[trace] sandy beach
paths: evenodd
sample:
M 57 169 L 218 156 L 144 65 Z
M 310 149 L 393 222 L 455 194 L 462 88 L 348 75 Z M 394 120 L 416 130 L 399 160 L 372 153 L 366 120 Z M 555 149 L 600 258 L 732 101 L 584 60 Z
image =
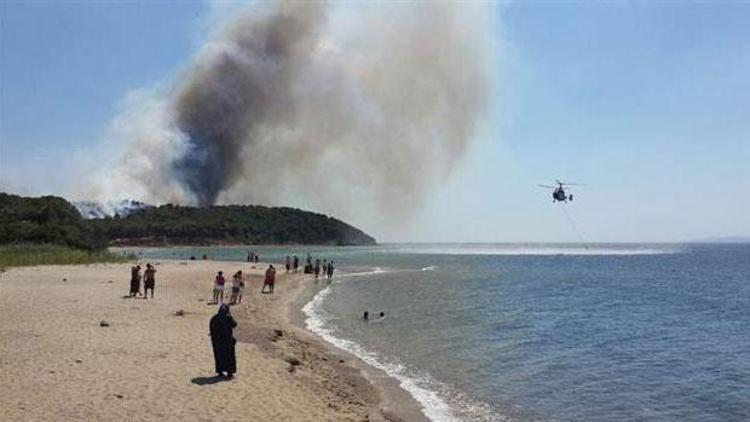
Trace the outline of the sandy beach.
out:
M 278 274 L 275 295 L 259 294 L 265 265 L 214 261 L 157 261 L 156 299 L 128 298 L 130 264 L 12 268 L 0 275 L 0 406 L 5 421 L 50 420 L 96 420 L 100 421 L 145 420 L 369 421 L 411 420 L 415 403 L 404 403 L 412 412 L 399 412 L 398 406 L 386 408 L 382 393 L 368 381 L 361 363 L 333 348 L 291 322 L 308 280 L 302 275 Z M 246 273 L 247 286 L 243 304 L 231 308 L 239 324 L 236 330 L 238 377 L 228 382 L 215 377 L 207 320 L 217 311 L 209 302 L 214 275 L 219 269 L 230 275 L 240 269 Z

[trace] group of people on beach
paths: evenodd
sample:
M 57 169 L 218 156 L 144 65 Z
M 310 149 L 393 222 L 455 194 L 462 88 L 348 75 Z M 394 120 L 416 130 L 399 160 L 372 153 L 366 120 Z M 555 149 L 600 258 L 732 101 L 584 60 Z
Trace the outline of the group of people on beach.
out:
M 233 335 L 233 329 L 238 325 L 231 315 L 230 306 L 242 303 L 242 297 L 245 285 L 245 281 L 241 269 L 234 274 L 232 281 L 232 293 L 229 304 L 223 303 L 225 282 L 223 271 L 219 271 L 215 279 L 213 295 L 213 303 L 221 303 L 217 313 L 210 319 L 209 328 L 214 356 L 215 370 L 218 376 L 231 380 L 236 372 L 236 355 L 235 350 L 236 340 Z M 272 294 L 274 290 L 276 269 L 271 263 L 265 273 L 264 283 L 260 293 L 265 293 L 268 286 L 268 293 Z
M 242 270 L 238 270 L 232 277 L 231 295 L 229 301 L 229 305 L 241 304 L 245 286 L 245 281 Z M 213 294 L 212 304 L 223 304 L 226 281 L 222 271 L 218 271 L 214 281 Z M 266 269 L 264 283 L 260 293 L 267 293 L 271 294 L 274 292 L 276 269 L 272 264 Z M 268 292 L 265 291 L 268 286 Z
M 214 279 L 212 304 L 220 304 L 217 314 L 212 317 L 209 324 L 210 333 L 214 355 L 216 374 L 231 379 L 236 372 L 236 363 L 235 348 L 236 340 L 233 336 L 233 330 L 237 325 L 230 312 L 230 305 L 241 304 L 246 283 L 242 270 L 238 270 L 232 277 L 231 284 L 231 294 L 228 303 L 224 303 L 224 291 L 227 283 L 223 271 L 219 271 Z M 146 263 L 146 267 L 143 272 L 140 264 L 131 267 L 131 276 L 129 297 L 134 298 L 141 295 L 146 298 L 150 289 L 152 298 L 154 297 L 155 279 L 156 270 L 151 263 Z M 316 279 L 322 274 L 329 279 L 333 278 L 334 268 L 334 261 L 315 259 L 314 263 L 312 255 L 308 253 L 304 273 L 309 274 L 314 274 Z M 273 294 L 276 280 L 276 268 L 270 263 L 266 270 L 261 293 Z M 298 273 L 300 265 L 299 258 L 295 255 L 291 256 L 287 255 L 285 259 L 285 266 L 287 273 L 291 272 Z M 248 262 L 258 263 L 259 257 L 255 252 L 248 252 L 247 258 Z M 141 284 L 143 284 L 143 293 L 141 293 Z M 203 259 L 209 259 L 204 254 Z
M 144 299 L 148 299 L 148 291 L 151 290 L 151 298 L 154 298 L 155 278 L 156 270 L 153 265 L 147 262 L 145 271 L 141 274 L 142 267 L 138 265 L 131 267 L 131 275 L 129 297 L 134 298 L 141 295 L 141 281 L 143 281 L 143 293 L 142 295 Z
M 306 260 L 306 265 L 303 271 L 307 274 L 314 274 L 315 278 L 319 278 L 321 274 L 329 279 L 332 279 L 335 269 L 333 260 L 329 261 L 324 259 L 321 265 L 321 259 L 315 259 L 314 265 L 312 255 L 308 252 Z M 285 258 L 285 268 L 287 273 L 292 272 L 297 273 L 299 270 L 299 259 L 296 254 L 291 257 L 288 254 Z
M 242 303 L 242 298 L 245 286 L 245 282 L 242 270 L 238 270 L 232 277 L 232 281 L 231 294 L 229 304 L 233 305 Z M 213 298 L 213 304 L 223 303 L 224 299 L 224 293 L 226 281 L 223 274 L 223 271 L 219 271 L 214 281 Z

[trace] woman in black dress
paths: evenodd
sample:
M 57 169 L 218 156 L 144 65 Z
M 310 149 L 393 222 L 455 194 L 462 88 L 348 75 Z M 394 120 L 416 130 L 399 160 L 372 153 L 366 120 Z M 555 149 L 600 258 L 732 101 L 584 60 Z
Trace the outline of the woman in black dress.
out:
M 233 336 L 233 329 L 237 324 L 231 315 L 229 306 L 222 303 L 217 314 L 210 319 L 210 331 L 215 361 L 216 374 L 223 376 L 225 372 L 227 378 L 232 378 L 236 371 L 235 340 Z
M 141 275 L 140 272 L 141 268 L 139 264 L 131 268 L 131 274 L 130 289 L 129 296 L 135 298 L 140 292 Z

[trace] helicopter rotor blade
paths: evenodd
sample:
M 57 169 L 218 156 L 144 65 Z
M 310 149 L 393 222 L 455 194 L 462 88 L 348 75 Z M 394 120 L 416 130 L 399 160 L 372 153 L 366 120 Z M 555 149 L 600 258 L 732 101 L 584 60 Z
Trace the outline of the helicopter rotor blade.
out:
M 544 185 L 539 184 L 538 186 L 540 187 L 552 189 L 556 188 L 554 186 Z

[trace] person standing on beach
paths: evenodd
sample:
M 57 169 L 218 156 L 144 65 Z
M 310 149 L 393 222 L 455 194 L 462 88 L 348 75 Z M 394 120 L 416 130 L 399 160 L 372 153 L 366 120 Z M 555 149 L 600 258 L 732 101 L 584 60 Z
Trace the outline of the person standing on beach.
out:
M 153 299 L 154 296 L 155 278 L 156 269 L 149 263 L 147 263 L 145 272 L 144 273 L 144 298 L 147 298 L 148 290 L 151 290 L 151 298 Z
M 299 259 L 295 254 L 293 257 L 293 272 L 296 273 L 298 272 L 299 263 Z
M 266 286 L 269 286 L 269 294 L 273 294 L 274 290 L 275 280 L 275 273 L 276 271 L 273 265 L 269 265 L 268 269 L 266 270 L 264 284 L 262 288 L 261 293 L 265 293 Z
M 326 270 L 328 279 L 332 279 L 333 278 L 334 268 L 333 261 L 330 261 Z
M 223 276 L 223 271 L 219 271 L 215 279 L 213 294 L 213 303 L 223 303 L 225 279 Z
M 320 260 L 318 259 L 316 259 L 314 269 L 315 278 L 317 279 L 319 277 L 320 271 Z
M 237 304 L 241 304 L 242 303 L 242 299 L 244 292 L 245 285 L 245 281 L 241 270 L 237 273 L 239 274 L 239 286 L 240 286 L 237 300 Z
M 218 376 L 225 376 L 230 380 L 236 372 L 236 359 L 235 348 L 236 340 L 233 336 L 233 329 L 238 325 L 231 315 L 229 306 L 226 304 L 221 304 L 217 314 L 212 317 L 209 324 L 210 332 L 215 362 L 215 370 Z
M 285 268 L 287 273 L 289 273 L 291 269 L 291 260 L 289 255 L 287 255 L 285 259 Z
M 129 296 L 135 298 L 140 292 L 140 288 L 141 276 L 140 272 L 141 268 L 139 264 L 135 266 L 131 267 L 131 276 Z
M 234 274 L 232 281 L 232 291 L 230 301 L 230 305 L 238 304 L 238 299 L 240 295 L 241 286 L 242 282 L 242 272 L 241 270 Z

